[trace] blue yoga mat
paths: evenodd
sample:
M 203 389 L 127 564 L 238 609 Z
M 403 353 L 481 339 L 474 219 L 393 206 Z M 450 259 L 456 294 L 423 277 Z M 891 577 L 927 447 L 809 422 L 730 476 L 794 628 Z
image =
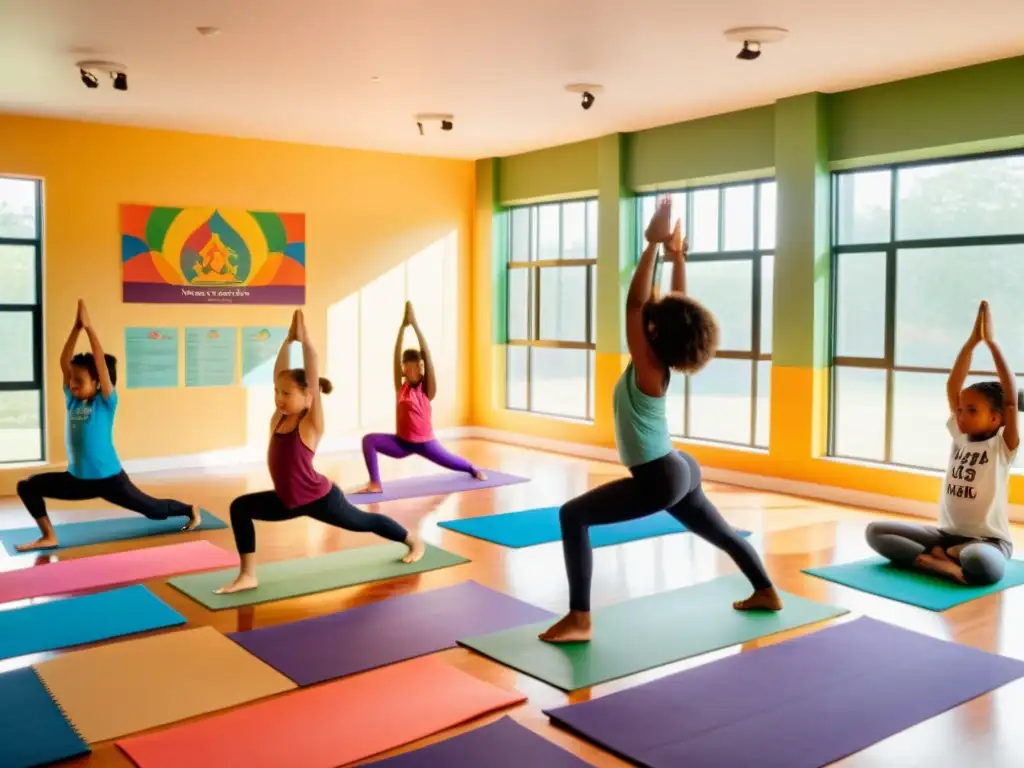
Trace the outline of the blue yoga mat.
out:
M 0 766 L 7 768 L 27 768 L 31 766 L 40 766 L 90 753 L 91 749 L 79 736 L 64 716 L 32 668 L 27 667 L 0 675 L 0 730 L 3 736 L 0 740 Z
M 153 520 L 140 516 L 124 517 L 54 525 L 59 544 L 55 549 L 63 549 L 122 540 L 128 540 L 175 533 L 179 532 L 187 520 L 181 516 L 164 520 Z M 0 531 L 0 541 L 9 554 L 17 554 L 15 547 L 39 538 L 39 528 L 33 527 Z M 214 530 L 228 528 L 227 524 L 207 511 L 202 509 L 202 522 L 196 530 Z
M 136 585 L 125 588 L 39 604 L 0 612 L 0 660 L 33 653 L 61 649 L 116 637 L 185 624 L 186 620 L 144 586 Z
M 562 540 L 559 519 L 559 507 L 548 507 L 509 513 L 440 522 L 440 527 L 511 548 L 523 548 Z M 643 518 L 593 527 L 589 530 L 592 547 L 601 547 L 672 534 L 685 533 L 687 529 L 667 512 L 663 511 Z M 751 535 L 746 531 L 737 531 L 742 537 Z
M 807 574 L 858 590 L 929 610 L 940 612 L 972 600 L 1024 584 L 1024 561 L 1008 560 L 1004 578 L 994 585 L 984 586 L 967 586 L 926 572 L 896 567 L 883 558 L 871 558 L 866 560 L 803 570 Z

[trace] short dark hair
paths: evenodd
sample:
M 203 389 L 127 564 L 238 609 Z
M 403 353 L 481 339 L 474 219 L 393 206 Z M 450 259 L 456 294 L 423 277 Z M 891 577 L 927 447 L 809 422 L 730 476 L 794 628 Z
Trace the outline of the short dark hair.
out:
M 1005 394 L 1001 383 L 997 381 L 986 381 L 967 386 L 965 390 L 979 393 L 988 401 L 990 408 L 994 411 L 1001 413 L 1005 410 Z
M 416 363 L 420 362 L 422 358 L 421 355 L 420 350 L 414 348 L 410 348 L 403 351 L 402 358 L 402 363 Z
M 647 339 L 654 353 L 665 366 L 674 370 L 689 374 L 697 373 L 713 358 L 717 350 L 719 331 L 715 316 L 701 303 L 689 297 L 675 294 L 670 294 L 656 301 L 650 301 L 644 307 L 643 315 Z
M 70 361 L 70 365 L 85 369 L 94 382 L 99 383 L 99 376 L 94 356 L 91 352 L 75 354 Z M 112 386 L 116 386 L 117 382 L 117 358 L 109 354 L 104 354 L 107 369 Z
M 283 374 L 289 376 L 301 389 L 308 389 L 308 383 L 305 370 L 302 368 L 295 368 L 284 371 Z M 330 380 L 324 377 L 319 377 L 319 389 L 324 394 L 330 394 L 333 389 L 333 385 Z

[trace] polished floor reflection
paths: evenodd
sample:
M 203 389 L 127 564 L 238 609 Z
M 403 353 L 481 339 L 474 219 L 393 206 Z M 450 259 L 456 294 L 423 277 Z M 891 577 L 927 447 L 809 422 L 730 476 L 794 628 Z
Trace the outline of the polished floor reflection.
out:
M 158 579 L 146 585 L 196 626 L 209 625 L 226 632 L 262 627 L 328 613 L 398 595 L 445 586 L 469 578 L 550 610 L 563 611 L 568 598 L 559 543 L 511 551 L 437 527 L 442 520 L 560 504 L 578 493 L 622 474 L 616 466 L 478 441 L 460 441 L 452 446 L 479 465 L 532 478 L 530 483 L 454 495 L 389 502 L 380 507 L 408 527 L 418 526 L 428 541 L 473 560 L 468 566 L 235 610 L 210 612 Z M 853 616 L 866 615 L 933 636 L 1024 659 L 1024 589 L 1013 589 L 936 614 L 848 589 L 801 573 L 802 568 L 858 559 L 870 554 L 862 540 L 865 524 L 885 515 L 788 496 L 708 483 L 707 491 L 732 525 L 752 531 L 751 539 L 779 587 L 807 598 L 844 606 Z M 846 766 L 1016 766 L 1024 764 L 1024 734 L 1017 725 L 1024 703 L 1024 681 L 1018 681 L 901 733 L 839 763 Z M 601 605 L 701 582 L 736 570 L 727 557 L 692 535 L 677 535 L 600 549 L 595 552 L 594 606 Z M 819 629 L 818 625 L 691 659 L 569 695 L 460 648 L 440 654 L 445 661 L 498 686 L 522 691 L 530 701 L 510 712 L 514 718 L 597 766 L 625 765 L 605 752 L 550 726 L 541 709 L 588 699 L 727 656 Z M 240 494 L 269 487 L 269 477 L 262 467 L 200 473 L 140 475 L 134 479 L 148 492 L 198 503 L 226 519 L 230 499 Z M 331 529 L 311 520 L 256 525 L 260 562 L 314 555 L 371 543 L 370 537 Z M 82 548 L 55 556 L 9 558 L 0 554 L 0 570 L 32 566 L 37 563 L 165 544 L 178 539 L 163 537 Z M 324 457 L 317 465 L 346 489 L 362 483 L 365 472 L 359 456 Z M 100 744 L 91 756 L 67 764 L 78 766 L 131 766 L 113 744 Z M 385 479 L 436 471 L 417 458 L 401 462 L 382 460 Z M 32 523 L 15 499 L 0 500 L 0 528 L 13 528 Z M 52 504 L 54 523 L 88 519 L 81 511 L 97 505 Z M 230 548 L 234 544 L 229 530 L 187 535 Z M 0 672 L 47 659 L 48 653 L 0 662 Z M 405 747 L 403 751 L 458 733 L 462 727 Z

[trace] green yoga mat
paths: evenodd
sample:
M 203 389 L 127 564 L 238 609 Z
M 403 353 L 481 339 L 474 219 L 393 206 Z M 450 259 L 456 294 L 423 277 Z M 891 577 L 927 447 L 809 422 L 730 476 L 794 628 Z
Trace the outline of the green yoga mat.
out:
M 237 569 L 233 569 L 187 575 L 170 579 L 168 583 L 211 610 L 218 610 L 262 603 L 444 568 L 470 562 L 465 558 L 429 545 L 423 557 L 417 563 L 407 564 L 400 561 L 409 549 L 404 544 L 389 543 L 346 550 L 315 557 L 281 561 L 257 566 L 259 585 L 256 589 L 225 595 L 214 594 L 214 590 L 230 582 L 237 574 Z
M 1006 589 L 1024 584 L 1024 562 L 1017 560 L 1008 560 L 1004 578 L 996 584 L 985 586 L 967 586 L 920 571 L 895 567 L 883 558 L 872 558 L 845 564 L 806 569 L 804 573 L 858 590 L 929 610 L 940 612 L 956 606 Z
M 461 644 L 501 663 L 566 691 L 572 691 L 766 636 L 843 615 L 847 609 L 816 603 L 782 591 L 784 609 L 778 612 L 740 612 L 732 608 L 733 601 L 748 597 L 752 588 L 742 575 L 737 574 L 692 586 L 599 608 L 593 612 L 593 641 L 586 643 L 557 645 L 543 642 L 536 636 L 552 622 L 532 624 L 497 633 L 460 640 Z

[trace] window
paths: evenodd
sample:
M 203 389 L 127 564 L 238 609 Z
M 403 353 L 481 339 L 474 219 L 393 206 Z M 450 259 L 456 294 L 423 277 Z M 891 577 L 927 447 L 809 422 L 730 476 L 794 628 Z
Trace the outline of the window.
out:
M 584 420 L 594 419 L 594 382 L 596 315 L 597 201 L 592 199 L 512 208 L 510 215 L 507 287 L 508 295 L 506 383 L 506 406 L 511 409 Z
M 969 335 L 981 299 L 990 301 L 997 339 L 1010 366 L 1024 370 L 1024 228 L 1024 153 L 1003 154 L 898 165 L 833 174 L 833 289 L 830 453 L 836 456 L 927 469 L 945 470 L 949 447 L 945 382 L 957 354 Z M 968 384 L 996 377 L 990 352 L 982 345 L 975 350 Z
M 713 310 L 720 327 L 720 350 L 708 366 L 694 377 L 674 377 L 670 386 L 668 412 L 672 434 L 680 437 L 767 448 L 769 439 L 773 277 L 776 215 L 776 183 L 771 179 L 671 192 L 674 216 L 680 217 L 690 245 L 686 268 L 687 292 Z M 638 254 L 644 248 L 643 232 L 654 211 L 659 193 L 638 197 Z M 671 286 L 671 269 L 661 262 L 657 279 L 664 294 Z
M 0 177 L 0 359 L 3 363 L 0 367 L 0 464 L 44 460 L 42 379 L 41 212 L 41 184 L 35 180 Z

